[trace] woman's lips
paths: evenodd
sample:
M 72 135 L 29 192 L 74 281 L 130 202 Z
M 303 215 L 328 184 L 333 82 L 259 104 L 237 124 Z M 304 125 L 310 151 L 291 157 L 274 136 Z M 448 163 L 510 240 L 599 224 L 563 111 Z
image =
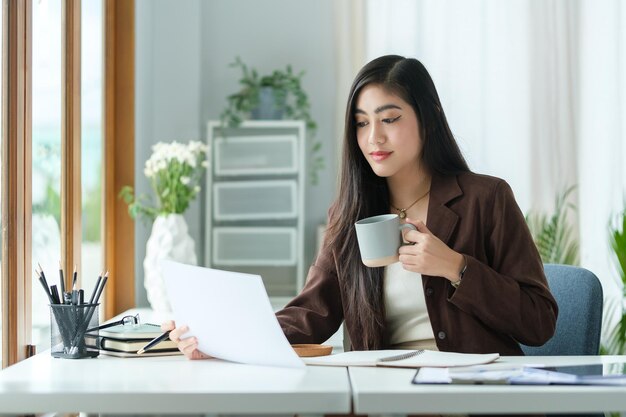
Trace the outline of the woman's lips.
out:
M 370 155 L 373 160 L 377 162 L 387 159 L 391 154 L 393 152 L 376 151 L 375 152 L 371 152 Z

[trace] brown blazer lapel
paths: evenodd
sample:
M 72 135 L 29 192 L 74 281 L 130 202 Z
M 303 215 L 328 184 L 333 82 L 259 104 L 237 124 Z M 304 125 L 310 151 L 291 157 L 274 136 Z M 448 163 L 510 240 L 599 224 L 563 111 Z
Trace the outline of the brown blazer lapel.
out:
M 447 203 L 457 197 L 461 196 L 463 193 L 458 184 L 456 176 L 444 177 L 434 173 L 431 182 L 431 188 L 427 219 L 427 226 L 430 231 L 447 245 L 450 246 L 450 238 L 459 220 L 459 216 L 447 207 Z
M 449 241 L 459 221 L 459 216 L 447 207 L 446 204 L 453 199 L 463 194 L 457 182 L 456 176 L 443 177 L 433 173 L 431 184 L 431 188 L 427 218 L 427 226 L 430 231 L 447 245 L 451 246 Z M 444 282 L 441 278 L 437 278 L 427 275 L 423 275 L 422 283 L 425 292 L 428 287 L 434 286 L 437 287 L 443 286 Z

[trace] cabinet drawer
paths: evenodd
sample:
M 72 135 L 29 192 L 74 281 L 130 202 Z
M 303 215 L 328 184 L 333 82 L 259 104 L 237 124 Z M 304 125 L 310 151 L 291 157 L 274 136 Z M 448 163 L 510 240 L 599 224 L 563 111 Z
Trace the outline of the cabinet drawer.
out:
M 237 137 L 217 138 L 214 143 L 215 150 L 214 157 L 214 171 L 216 175 L 229 176 L 260 174 L 295 174 L 298 170 L 297 145 L 297 137 L 293 135 L 275 135 L 271 136 L 256 136 L 252 137 L 242 136 Z
M 291 219 L 297 217 L 297 183 L 293 180 L 284 180 L 282 181 L 245 181 L 221 183 L 214 184 L 213 193 L 213 215 L 215 220 L 244 220 L 267 219 Z
M 246 266 L 288 266 L 296 264 L 296 229 L 280 227 L 274 228 L 246 227 L 220 227 L 213 230 L 213 263 L 217 265 Z

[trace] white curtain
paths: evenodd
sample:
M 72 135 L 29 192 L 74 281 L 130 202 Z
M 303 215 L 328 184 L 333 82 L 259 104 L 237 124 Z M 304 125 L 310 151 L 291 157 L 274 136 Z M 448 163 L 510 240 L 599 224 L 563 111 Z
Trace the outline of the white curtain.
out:
M 622 284 L 616 271 L 614 258 L 609 247 L 607 229 L 610 219 L 626 207 L 626 3 L 619 0 L 607 0 L 597 1 L 587 0 L 581 2 L 578 63 L 580 79 L 578 84 L 579 98 L 577 129 L 579 133 L 578 156 L 580 195 L 579 204 L 582 265 L 596 273 L 603 281 L 605 293 L 605 321 L 602 334 L 607 335 L 609 330 L 613 328 L 621 315 Z
M 512 0 L 504 2 L 497 0 L 365 0 L 365 55 L 362 64 L 380 55 L 393 54 L 415 57 L 424 63 L 433 77 L 450 124 L 472 170 L 506 179 L 511 185 L 522 210 L 553 210 L 555 195 L 567 186 L 577 184 L 576 203 L 579 209 L 576 218 L 571 219 L 580 237 L 582 266 L 591 270 L 602 280 L 605 296 L 603 335 L 604 340 L 621 315 L 621 285 L 608 244 L 608 224 L 611 214 L 623 208 L 626 185 L 626 77 L 626 5 L 617 0 Z
M 336 67 L 335 69 L 337 86 L 336 97 L 335 136 L 337 145 L 335 154 L 338 158 L 341 154 L 346 101 L 352 81 L 365 60 L 365 49 L 366 45 L 364 33 L 365 23 L 365 3 L 361 0 L 343 0 L 333 2 L 334 12 L 335 56 Z

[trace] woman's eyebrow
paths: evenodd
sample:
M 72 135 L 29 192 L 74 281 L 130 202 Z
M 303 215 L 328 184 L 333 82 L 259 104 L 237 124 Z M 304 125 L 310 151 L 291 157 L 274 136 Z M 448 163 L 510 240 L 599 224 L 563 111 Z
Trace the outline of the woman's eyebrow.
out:
M 375 109 L 374 112 L 376 114 L 389 109 L 396 109 L 401 110 L 403 109 L 399 106 L 394 104 L 385 104 Z M 355 114 L 368 114 L 363 110 L 358 108 L 356 109 L 355 110 Z
M 387 104 L 382 106 L 381 106 L 374 110 L 376 111 L 373 111 L 377 114 L 383 111 L 390 109 L 396 109 L 401 110 L 403 109 L 399 106 L 394 104 Z

